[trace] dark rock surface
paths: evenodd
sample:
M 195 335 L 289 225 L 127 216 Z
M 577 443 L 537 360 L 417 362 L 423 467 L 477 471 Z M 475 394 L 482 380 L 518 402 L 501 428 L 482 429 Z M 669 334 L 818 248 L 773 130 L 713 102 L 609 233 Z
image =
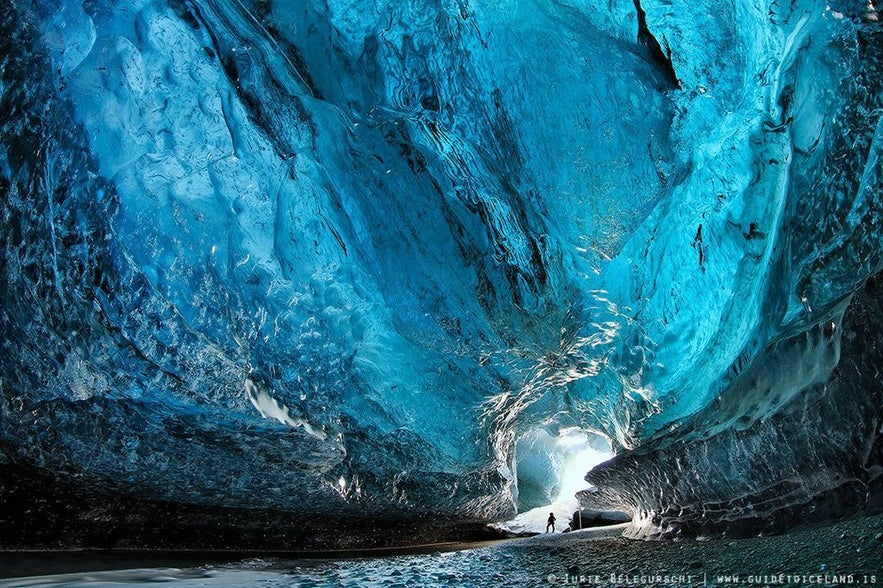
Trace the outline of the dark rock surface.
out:
M 382 519 L 356 516 L 343 517 L 327 515 L 314 509 L 294 512 L 264 509 L 226 508 L 214 505 L 201 505 L 149 500 L 123 493 L 103 490 L 101 480 L 60 474 L 52 474 L 21 466 L 6 464 L 0 466 L 0 550 L 61 549 L 235 550 L 240 551 L 312 552 L 323 550 L 372 549 L 406 545 L 500 539 L 501 535 L 477 520 L 444 518 L 423 514 Z
M 569 524 L 569 529 L 574 530 L 611 525 L 615 525 L 632 521 L 632 517 L 627 513 L 620 511 L 589 509 L 584 508 L 574 512 Z

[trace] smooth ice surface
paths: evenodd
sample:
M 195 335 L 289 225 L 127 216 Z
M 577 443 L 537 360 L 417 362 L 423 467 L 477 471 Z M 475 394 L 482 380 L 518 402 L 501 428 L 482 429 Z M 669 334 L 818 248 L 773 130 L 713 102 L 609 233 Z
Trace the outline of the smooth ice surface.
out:
M 573 426 L 609 440 L 618 452 L 652 446 L 660 437 L 706 438 L 780 413 L 833 374 L 840 359 L 838 322 L 854 291 L 881 268 L 881 17 L 872 3 L 816 1 L 482 1 L 21 0 L 2 7 L 0 176 L 3 188 L 0 329 L 0 459 L 92 475 L 152 497 L 229 505 L 374 513 L 417 509 L 502 519 L 553 498 L 560 449 L 551 441 Z M 772 348 L 779 368 L 764 371 L 761 359 Z

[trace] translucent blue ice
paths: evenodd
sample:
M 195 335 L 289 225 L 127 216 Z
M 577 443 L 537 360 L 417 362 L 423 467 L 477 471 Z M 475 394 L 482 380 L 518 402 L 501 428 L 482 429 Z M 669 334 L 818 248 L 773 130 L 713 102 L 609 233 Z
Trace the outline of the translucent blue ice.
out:
M 53 469 L 83 471 L 174 500 L 317 509 L 433 509 L 485 517 L 508 516 L 518 503 L 518 447 L 575 426 L 610 439 L 619 451 L 641 447 L 720 402 L 728 406 L 720 422 L 705 421 L 698 437 L 774 414 L 809 386 L 825 381 L 838 363 L 838 334 L 786 353 L 789 368 L 768 377 L 777 394 L 758 397 L 737 378 L 770 345 L 839 318 L 852 293 L 881 268 L 881 18 L 871 4 L 808 0 L 722 3 L 699 0 L 528 1 L 21 0 L 3 9 L 2 122 L 3 241 L 0 456 Z M 525 461 L 523 504 L 537 504 L 557 483 L 543 454 Z

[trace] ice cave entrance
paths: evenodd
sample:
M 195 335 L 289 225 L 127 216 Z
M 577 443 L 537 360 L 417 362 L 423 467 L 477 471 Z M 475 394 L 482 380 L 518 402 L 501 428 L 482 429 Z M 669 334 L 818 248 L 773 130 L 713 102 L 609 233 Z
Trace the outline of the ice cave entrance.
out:
M 512 532 L 545 532 L 549 512 L 555 513 L 556 520 L 555 532 L 560 532 L 568 526 L 573 515 L 580 507 L 575 493 L 590 486 L 584 479 L 587 472 L 597 465 L 613 457 L 610 442 L 606 437 L 574 427 L 560 430 L 556 436 L 543 429 L 538 429 L 520 438 L 516 448 L 516 470 L 519 492 L 518 504 L 520 513 L 512 520 L 501 525 Z

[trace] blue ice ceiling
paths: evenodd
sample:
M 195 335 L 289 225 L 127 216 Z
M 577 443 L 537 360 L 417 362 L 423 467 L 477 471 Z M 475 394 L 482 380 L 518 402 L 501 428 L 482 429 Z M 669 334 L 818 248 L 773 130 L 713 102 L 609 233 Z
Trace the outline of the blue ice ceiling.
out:
M 518 495 L 518 464 L 541 480 L 544 455 L 517 456 L 518 440 L 579 427 L 610 439 L 620 451 L 652 446 L 660 437 L 707 436 L 770 417 L 808 388 L 828 379 L 839 361 L 839 323 L 852 295 L 881 266 L 881 18 L 872 4 L 844 2 L 527 1 L 323 2 L 205 0 L 17 1 L 2 9 L 2 225 L 2 459 L 95 475 L 159 498 L 220 504 L 379 512 L 406 507 L 499 518 L 540 499 L 535 485 Z M 832 322 L 827 336 L 787 343 Z

